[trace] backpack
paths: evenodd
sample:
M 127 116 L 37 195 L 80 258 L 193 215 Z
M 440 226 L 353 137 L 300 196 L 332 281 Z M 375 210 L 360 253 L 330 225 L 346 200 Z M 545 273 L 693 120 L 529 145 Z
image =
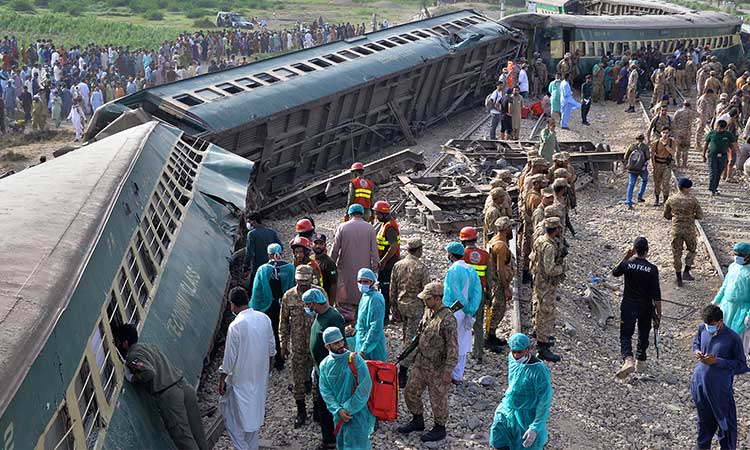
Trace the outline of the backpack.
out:
M 398 379 L 398 372 L 395 364 L 376 360 L 366 360 L 366 362 L 372 382 L 372 389 L 367 404 L 369 410 L 377 420 L 386 421 L 394 421 L 397 419 L 399 390 Z M 348 359 L 349 367 L 354 376 L 355 380 L 353 388 L 354 393 L 358 384 L 358 378 L 356 368 L 354 364 L 354 352 L 350 352 Z M 335 429 L 334 433 L 335 435 L 343 424 L 340 420 Z
M 627 160 L 626 165 L 626 169 L 628 172 L 639 173 L 642 171 L 645 165 L 646 161 L 645 153 L 640 147 L 636 145 L 633 150 L 630 154 Z

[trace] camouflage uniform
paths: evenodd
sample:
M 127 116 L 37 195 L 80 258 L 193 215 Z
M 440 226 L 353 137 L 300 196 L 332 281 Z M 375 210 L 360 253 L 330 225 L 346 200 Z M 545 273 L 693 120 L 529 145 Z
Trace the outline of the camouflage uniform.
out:
M 709 76 L 710 71 L 707 64 L 703 63 L 699 69 L 697 69 L 695 80 L 696 82 L 697 95 L 700 96 L 705 93 L 705 83 Z
M 656 114 L 652 119 L 647 130 L 647 134 L 650 138 L 651 143 L 660 138 L 661 130 L 665 127 L 672 128 L 672 121 L 668 114 L 662 117 L 661 114 Z
M 708 89 L 712 89 L 715 94 L 719 94 L 722 93 L 722 83 L 716 77 L 716 73 L 713 71 L 711 71 L 709 76 L 706 80 L 704 84 L 704 91 Z
M 666 145 L 662 143 L 660 138 L 651 144 L 651 155 L 653 164 L 654 178 L 654 193 L 658 201 L 659 194 L 663 193 L 665 200 L 669 197 L 671 190 L 671 167 L 672 157 L 674 150 L 674 142 L 670 137 Z
M 686 88 L 690 88 L 696 80 L 696 67 L 691 57 L 688 57 L 685 66 L 685 78 Z
M 561 79 L 564 79 L 564 75 L 570 73 L 572 69 L 571 54 L 566 52 L 563 59 L 560 60 L 557 65 L 557 73 L 560 73 L 562 75 Z
M 485 335 L 494 335 L 505 314 L 507 307 L 506 299 L 512 296 L 512 281 L 515 273 L 512 255 L 507 242 L 507 236 L 500 232 L 509 230 L 511 226 L 510 220 L 506 217 L 501 217 L 494 223 L 498 232 L 487 245 L 487 250 L 490 254 L 490 260 L 488 274 L 491 281 L 490 286 L 491 303 L 486 305 L 485 316 Z M 522 327 L 530 328 L 530 310 L 525 316 L 522 311 L 521 317 Z
M 493 188 L 490 192 L 485 202 L 483 213 L 484 224 L 483 229 L 483 242 L 487 243 L 495 232 L 494 227 L 494 223 L 499 217 L 504 216 L 511 217 L 512 213 L 512 201 L 509 195 L 503 186 L 499 186 Z
M 653 88 L 651 104 L 652 105 L 660 100 L 665 93 L 666 89 L 666 76 L 665 71 L 663 68 L 664 64 L 661 64 L 659 69 L 653 72 L 651 76 L 651 81 L 653 85 Z
M 724 72 L 723 79 L 723 92 L 729 93 L 729 94 L 733 93 L 736 89 L 736 84 L 737 76 L 735 72 L 732 67 L 730 67 Z M 734 66 L 733 63 L 731 66 Z
M 532 244 L 531 238 L 533 233 L 532 220 L 532 215 L 534 210 L 541 202 L 541 194 L 539 189 L 532 188 L 525 191 L 525 195 L 523 203 L 523 233 L 521 241 L 522 258 L 521 267 L 525 272 L 529 267 L 529 260 Z M 544 175 L 539 174 L 527 177 L 527 181 L 531 184 L 543 179 Z
M 535 240 L 531 261 L 531 268 L 534 275 L 533 292 L 533 322 L 536 333 L 536 337 L 539 342 L 548 343 L 554 332 L 555 318 L 555 304 L 558 286 L 565 278 L 565 270 L 561 246 L 546 234 Z M 545 227 L 549 224 L 561 224 L 558 218 L 545 219 Z
M 593 71 L 593 86 L 592 101 L 596 103 L 604 100 L 605 92 L 605 72 L 604 65 L 601 61 L 594 66 Z
M 429 272 L 427 266 L 411 253 L 407 253 L 407 255 L 395 264 L 391 275 L 390 294 L 391 300 L 397 307 L 401 315 L 404 347 L 408 346 L 416 335 L 419 323 L 424 313 L 424 304 L 417 296 L 430 280 Z M 401 363 L 403 367 L 409 367 L 414 357 L 414 352 Z M 422 247 L 421 241 L 415 240 L 408 243 L 409 249 Z
M 710 124 L 714 117 L 717 101 L 717 96 L 714 94 L 702 94 L 697 101 L 697 111 L 699 119 L 699 123 L 696 132 L 696 143 L 701 146 L 704 139 L 706 126 Z
M 291 365 L 293 385 L 293 394 L 296 401 L 305 401 L 306 384 L 309 384 L 312 367 L 312 360 L 309 348 L 310 334 L 313 318 L 304 312 L 304 304 L 296 286 L 285 292 L 282 298 L 279 325 L 279 338 L 281 347 L 291 350 Z M 324 290 L 313 284 L 311 289 Z
M 458 361 L 457 324 L 454 316 L 450 309 L 441 305 L 439 310 L 434 312 L 426 308 L 420 326 L 422 330 L 419 342 L 409 374 L 408 382 L 404 391 L 405 402 L 409 411 L 414 415 L 423 415 L 422 393 L 428 389 L 435 425 L 446 425 L 449 416 L 448 403 L 448 392 L 451 385 L 443 383 L 442 378 L 444 373 L 451 373 Z
M 542 86 L 546 86 L 548 78 L 548 71 L 546 65 L 540 58 L 535 61 L 534 66 L 534 75 L 532 79 L 532 90 L 533 88 L 532 96 L 536 98 L 537 97 L 541 96 L 542 90 Z
M 687 166 L 688 156 L 690 148 L 692 136 L 692 127 L 693 123 L 698 117 L 697 112 L 689 107 L 683 106 L 674 113 L 672 134 L 677 146 L 675 158 L 677 165 Z
M 664 71 L 665 79 L 665 92 L 674 102 L 676 98 L 676 70 L 673 65 L 668 65 Z
M 687 250 L 685 260 L 685 267 L 693 267 L 697 244 L 696 231 L 694 221 L 699 220 L 703 217 L 701 208 L 696 198 L 691 195 L 684 194 L 683 192 L 678 192 L 669 198 L 665 205 L 663 214 L 665 219 L 672 219 L 672 242 L 673 262 L 676 273 L 681 273 L 682 269 L 682 261 L 683 243 Z

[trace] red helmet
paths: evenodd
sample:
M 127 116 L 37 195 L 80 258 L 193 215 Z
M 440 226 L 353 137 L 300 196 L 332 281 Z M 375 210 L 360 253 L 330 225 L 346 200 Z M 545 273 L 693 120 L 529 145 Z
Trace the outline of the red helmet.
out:
M 459 236 L 459 240 L 464 241 L 468 241 L 475 240 L 479 237 L 478 236 L 476 229 L 472 227 L 465 227 L 460 230 Z
M 293 248 L 299 246 L 309 249 L 313 249 L 313 245 L 312 242 L 308 239 L 304 237 L 297 236 L 290 242 L 290 246 Z
M 387 214 L 388 213 L 390 213 L 391 207 L 389 203 L 385 201 L 379 201 L 374 204 L 373 209 L 374 211 Z
M 351 167 L 351 171 L 360 170 L 364 170 L 364 164 L 360 162 L 354 162 Z
M 296 232 L 299 233 L 303 233 L 308 232 L 314 230 L 313 224 L 310 220 L 305 218 L 306 219 L 301 219 L 296 223 L 295 228 Z

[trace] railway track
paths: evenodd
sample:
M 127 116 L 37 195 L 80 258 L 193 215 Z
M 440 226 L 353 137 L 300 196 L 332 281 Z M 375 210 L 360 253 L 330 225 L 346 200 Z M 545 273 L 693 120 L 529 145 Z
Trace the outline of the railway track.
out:
M 692 194 L 699 200 L 705 217 L 700 221 L 696 221 L 696 226 L 717 274 L 722 281 L 727 268 L 732 261 L 732 247 L 736 242 L 747 239 L 747 231 L 750 227 L 750 198 L 747 186 L 742 180 L 736 183 L 720 182 L 720 196 L 712 196 L 708 190 L 709 171 L 707 165 L 702 159 L 700 147 L 701 143 L 695 143 L 695 147 L 688 154 L 688 167 L 673 168 L 673 184 L 676 184 L 676 177 L 689 177 L 694 183 Z M 643 114 L 647 121 L 651 120 L 650 110 L 646 107 L 646 103 L 651 98 L 642 96 L 640 102 Z M 681 92 L 677 91 L 680 98 L 684 101 L 685 97 Z

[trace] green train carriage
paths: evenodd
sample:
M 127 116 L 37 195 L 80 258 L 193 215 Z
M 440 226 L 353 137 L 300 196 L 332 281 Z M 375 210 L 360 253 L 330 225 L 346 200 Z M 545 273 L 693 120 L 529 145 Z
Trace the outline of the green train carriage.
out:
M 557 64 L 567 52 L 579 51 L 581 74 L 590 73 L 594 65 L 609 52 L 617 58 L 627 52 L 637 51 L 642 47 L 656 47 L 665 57 L 671 54 L 681 45 L 689 47 L 710 45 L 714 54 L 726 65 L 730 62 L 737 62 L 743 57 L 743 49 L 740 37 L 741 20 L 731 15 L 717 12 L 701 12 L 669 15 L 617 16 L 553 15 L 523 13 L 509 16 L 502 20 L 507 25 L 523 31 L 529 41 L 527 58 L 531 58 L 534 52 L 539 52 L 547 63 L 550 73 L 555 74 Z
M 253 163 L 206 142 L 190 138 L 176 128 L 150 121 L 45 163 L 0 180 L 0 335 L 0 381 L 0 435 L 3 450 L 174 449 L 151 397 L 142 388 L 123 382 L 123 366 L 113 341 L 112 328 L 121 323 L 137 323 L 142 341 L 158 344 L 191 384 L 197 385 L 205 358 L 224 307 L 223 294 L 229 273 L 226 258 L 231 254 L 234 230 L 239 222 L 233 211 L 244 206 L 246 185 Z

